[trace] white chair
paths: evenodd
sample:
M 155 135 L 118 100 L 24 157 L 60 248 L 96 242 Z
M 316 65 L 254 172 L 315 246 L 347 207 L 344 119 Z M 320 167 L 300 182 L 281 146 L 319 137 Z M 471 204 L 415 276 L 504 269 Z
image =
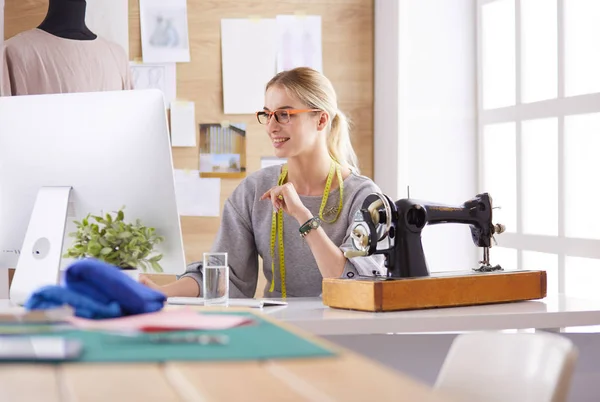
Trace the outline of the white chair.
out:
M 547 333 L 519 333 L 477 332 L 462 334 L 456 337 L 440 370 L 435 386 L 441 393 L 456 397 L 461 401 L 496 402 L 565 402 L 578 353 L 576 348 L 570 340 L 557 334 Z

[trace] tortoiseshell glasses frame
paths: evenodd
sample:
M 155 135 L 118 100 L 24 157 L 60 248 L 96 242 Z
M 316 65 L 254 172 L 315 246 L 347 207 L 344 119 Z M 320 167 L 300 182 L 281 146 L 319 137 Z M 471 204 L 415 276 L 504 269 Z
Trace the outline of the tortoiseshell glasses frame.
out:
M 272 111 L 265 110 L 256 112 L 256 116 L 259 123 L 264 125 L 268 124 L 274 114 L 277 122 L 281 124 L 285 124 L 289 123 L 291 116 L 300 113 L 315 112 L 322 111 L 319 109 L 280 109 Z

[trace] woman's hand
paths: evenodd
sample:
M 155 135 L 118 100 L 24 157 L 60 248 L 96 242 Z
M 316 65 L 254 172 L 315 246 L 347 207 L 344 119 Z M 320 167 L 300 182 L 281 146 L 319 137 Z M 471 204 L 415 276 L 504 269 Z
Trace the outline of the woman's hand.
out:
M 155 290 L 160 290 L 160 286 L 158 285 L 146 276 L 144 275 L 140 275 L 139 280 L 139 282 L 146 286 Z
M 141 274 L 139 278 L 139 282 L 148 287 L 162 293 L 167 297 L 200 297 L 200 285 L 193 278 L 185 277 L 170 283 L 162 286 L 158 285 L 145 275 Z
M 274 207 L 278 212 L 282 208 L 284 212 L 293 217 L 301 224 L 302 224 L 312 217 L 312 215 L 308 209 L 304 206 L 297 193 L 292 183 L 287 183 L 281 186 L 275 186 L 270 189 L 261 196 L 260 200 L 270 199 Z

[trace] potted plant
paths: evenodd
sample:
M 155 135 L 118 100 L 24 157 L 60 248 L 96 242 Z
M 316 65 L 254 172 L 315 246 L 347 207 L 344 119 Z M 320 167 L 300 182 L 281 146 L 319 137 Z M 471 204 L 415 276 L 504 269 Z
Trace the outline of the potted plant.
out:
M 63 256 L 67 258 L 95 258 L 106 262 L 125 270 L 130 270 L 146 272 L 151 269 L 156 272 L 164 272 L 159 262 L 163 254 L 150 255 L 154 252 L 154 246 L 163 241 L 163 237 L 157 235 L 155 228 L 144 226 L 138 218 L 134 224 L 125 222 L 123 208 L 115 213 L 106 213 L 104 217 L 89 214 L 81 221 L 74 221 L 78 231 L 68 234 L 75 239 L 71 246 Z

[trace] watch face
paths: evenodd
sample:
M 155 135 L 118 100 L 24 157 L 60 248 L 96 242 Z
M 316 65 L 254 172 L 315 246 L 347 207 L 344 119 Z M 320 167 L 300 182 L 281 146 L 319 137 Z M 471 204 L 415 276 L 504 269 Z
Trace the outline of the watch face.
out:
M 318 223 L 317 221 L 313 221 L 312 223 L 311 221 L 311 224 L 313 228 L 317 228 L 318 227 Z

